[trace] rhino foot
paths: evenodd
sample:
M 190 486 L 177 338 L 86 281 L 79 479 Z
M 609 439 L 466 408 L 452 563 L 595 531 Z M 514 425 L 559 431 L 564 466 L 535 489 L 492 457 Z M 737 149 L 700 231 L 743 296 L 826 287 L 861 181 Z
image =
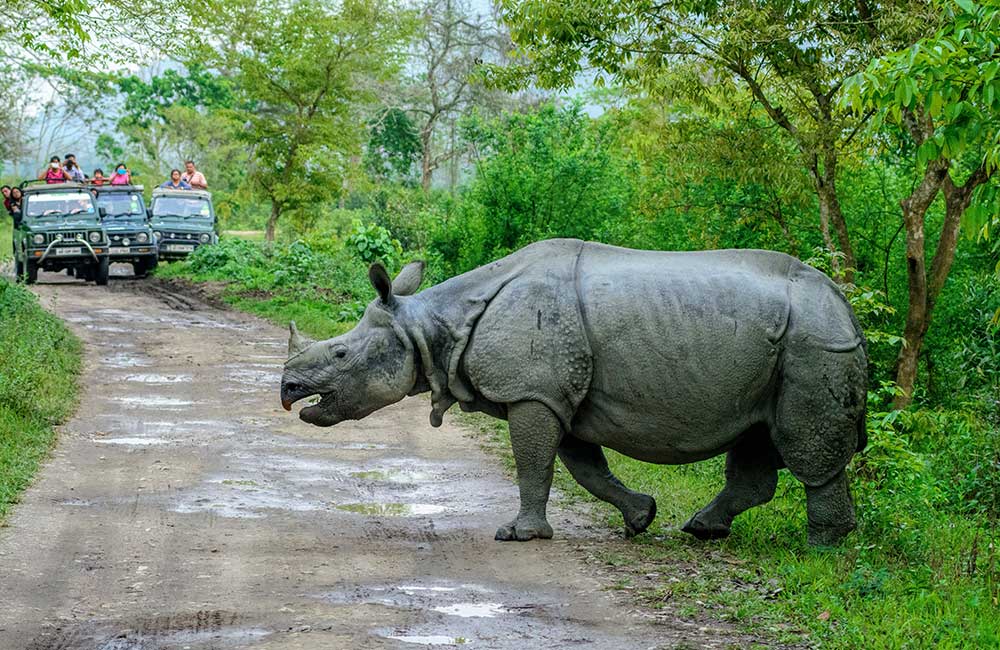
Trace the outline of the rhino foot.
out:
M 497 529 L 495 540 L 500 541 L 526 541 L 537 538 L 542 539 L 551 539 L 553 536 L 553 529 L 545 519 L 520 518 L 520 517 Z
M 731 530 L 729 525 L 721 521 L 711 519 L 704 517 L 703 512 L 697 513 L 682 526 L 681 530 L 692 535 L 701 540 L 723 539 L 730 535 Z
M 631 514 L 624 514 L 625 524 L 625 534 L 628 539 L 646 531 L 655 518 L 657 511 L 656 502 L 650 495 L 640 494 L 636 496 L 639 503 Z

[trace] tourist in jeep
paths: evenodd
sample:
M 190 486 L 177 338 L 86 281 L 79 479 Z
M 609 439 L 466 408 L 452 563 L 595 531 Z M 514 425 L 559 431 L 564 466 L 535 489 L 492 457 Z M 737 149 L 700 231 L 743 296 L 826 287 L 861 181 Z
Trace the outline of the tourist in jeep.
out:
M 182 190 L 191 190 L 192 186 L 187 182 L 182 179 L 181 172 L 177 169 L 173 169 L 170 174 L 170 179 L 160 185 L 160 188 Z
M 189 184 L 192 189 L 203 190 L 207 190 L 207 181 L 205 177 L 201 172 L 197 170 L 193 161 L 187 160 L 185 163 L 185 172 L 182 176 L 182 180 Z
M 74 154 L 65 154 L 63 167 L 71 181 L 82 183 L 86 182 L 86 176 L 77 163 Z
M 90 183 L 96 186 L 102 186 L 108 183 L 109 179 L 104 176 L 104 171 L 100 168 L 96 168 L 93 172 L 93 177 L 91 178 Z
M 115 166 L 115 170 L 110 181 L 110 185 L 130 185 L 132 181 L 130 172 L 123 161 Z
M 40 173 L 38 180 L 44 180 L 47 184 L 61 183 L 73 180 L 62 166 L 59 156 L 52 156 L 48 167 Z

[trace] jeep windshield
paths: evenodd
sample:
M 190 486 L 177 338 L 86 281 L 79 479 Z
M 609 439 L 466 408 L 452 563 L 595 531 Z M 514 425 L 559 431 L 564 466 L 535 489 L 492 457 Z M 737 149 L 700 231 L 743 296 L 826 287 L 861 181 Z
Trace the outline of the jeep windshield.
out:
M 59 217 L 79 215 L 94 215 L 96 210 L 89 192 L 60 192 L 47 194 L 32 194 L 26 197 L 25 216 L 31 218 Z
M 153 204 L 153 217 L 180 218 L 186 219 L 193 218 L 212 220 L 211 204 L 207 199 L 198 197 L 161 196 L 156 198 Z
M 141 198 L 137 193 L 102 193 L 98 195 L 97 202 L 98 207 L 103 208 L 107 217 L 144 217 L 144 210 Z

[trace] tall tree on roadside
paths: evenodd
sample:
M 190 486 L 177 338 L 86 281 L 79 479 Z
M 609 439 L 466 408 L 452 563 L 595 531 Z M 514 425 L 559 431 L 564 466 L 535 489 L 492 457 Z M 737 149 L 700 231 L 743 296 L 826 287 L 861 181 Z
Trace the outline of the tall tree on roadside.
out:
M 421 8 L 421 29 L 410 53 L 418 74 L 405 91 L 407 109 L 418 117 L 419 132 L 422 152 L 421 161 L 421 185 L 425 191 L 430 189 L 435 169 L 456 153 L 449 148 L 439 151 L 434 138 L 443 123 L 452 121 L 473 101 L 476 91 L 472 78 L 477 66 L 500 49 L 502 40 L 494 24 L 486 17 L 475 15 L 469 6 L 461 0 L 428 0 Z
M 404 40 L 411 25 L 408 14 L 395 3 L 381 0 L 346 0 L 336 5 L 318 0 L 213 0 L 199 16 L 202 59 L 233 80 L 240 120 L 244 125 L 242 137 L 250 149 L 248 179 L 254 190 L 271 203 L 266 229 L 267 241 L 273 241 L 281 214 L 337 195 L 352 159 L 359 159 L 365 130 L 364 110 L 374 102 L 378 85 L 399 70 Z
M 897 359 L 897 383 L 901 390 L 895 405 L 899 409 L 911 403 L 923 342 L 931 322 L 934 307 L 951 269 L 964 217 L 973 232 L 981 228 L 1000 211 L 997 186 L 992 181 L 1000 160 L 1000 51 L 1000 3 L 994 0 L 977 3 L 970 0 L 948 0 L 942 29 L 902 51 L 878 59 L 846 85 L 846 97 L 859 112 L 878 110 L 890 139 L 881 141 L 892 148 L 900 143 L 911 156 L 918 180 L 910 194 L 899 201 L 905 228 L 908 287 L 908 305 L 903 344 Z M 925 244 L 926 212 L 939 195 L 943 196 L 945 215 L 930 263 Z
M 504 17 L 522 57 L 521 65 L 494 70 L 496 82 L 507 87 L 520 87 L 529 79 L 548 87 L 570 86 L 587 65 L 625 86 L 644 91 L 659 91 L 664 74 L 680 61 L 699 62 L 705 66 L 701 80 L 712 85 L 725 76 L 742 82 L 775 125 L 787 134 L 799 152 L 799 162 L 811 176 L 819 207 L 820 226 L 827 248 L 842 253 L 844 260 L 843 279 L 851 282 L 856 259 L 837 190 L 837 171 L 842 153 L 854 140 L 870 114 L 859 115 L 837 104 L 844 79 L 863 69 L 871 57 L 913 42 L 935 17 L 923 0 L 798 2 L 794 0 L 711 0 L 707 2 L 684 0 L 501 0 Z

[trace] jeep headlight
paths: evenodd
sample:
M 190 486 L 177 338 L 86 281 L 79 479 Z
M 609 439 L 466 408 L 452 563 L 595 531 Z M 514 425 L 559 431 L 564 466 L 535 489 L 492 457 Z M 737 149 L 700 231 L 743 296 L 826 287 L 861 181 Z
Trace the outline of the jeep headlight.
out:
M 211 240 L 210 235 L 206 233 L 202 233 L 199 238 L 201 243 L 206 244 Z
M 90 242 L 95 244 L 101 241 L 101 233 L 98 231 L 91 231 L 88 236 Z
M 40 245 L 44 244 L 45 240 L 45 236 L 42 234 L 35 234 L 32 238 L 32 242 L 36 245 Z
M 160 231 L 155 231 L 154 233 L 154 237 L 157 241 L 158 240 L 163 238 L 163 233 Z
M 144 233 L 139 233 L 136 237 L 136 241 L 140 244 L 144 244 L 148 242 L 149 240 L 148 234 L 143 232 Z

